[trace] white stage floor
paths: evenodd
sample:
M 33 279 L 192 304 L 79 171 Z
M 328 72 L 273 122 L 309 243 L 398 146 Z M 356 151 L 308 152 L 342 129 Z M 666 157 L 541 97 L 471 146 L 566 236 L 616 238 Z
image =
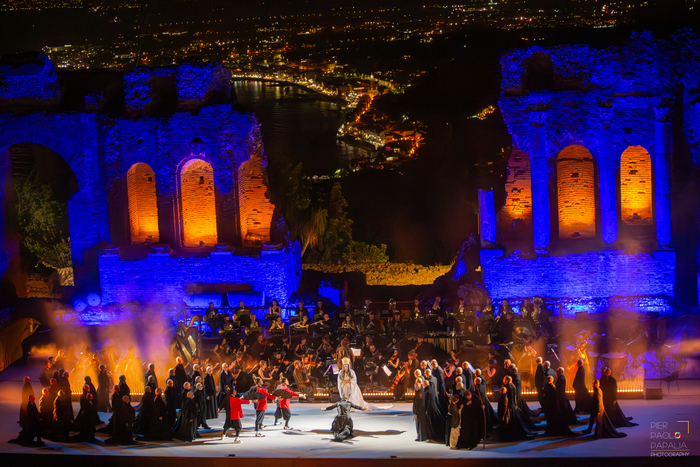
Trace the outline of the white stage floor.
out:
M 266 420 L 265 437 L 256 438 L 253 431 L 254 409 L 245 407 L 244 431 L 241 436 L 241 444 L 232 444 L 232 438 L 221 441 L 221 430 L 224 415 L 209 422 L 213 430 L 202 432 L 203 438 L 192 443 L 176 442 L 141 442 L 134 447 L 107 446 L 101 441 L 89 444 L 65 444 L 46 441 L 45 448 L 27 448 L 5 442 L 17 436 L 21 375 L 26 369 L 14 365 L 0 375 L 0 454 L 63 454 L 83 456 L 136 456 L 150 458 L 162 457 L 251 458 L 319 459 L 326 458 L 361 459 L 405 459 L 416 458 L 450 460 L 463 458 L 480 459 L 620 457 L 650 457 L 655 449 L 651 442 L 686 443 L 682 451 L 692 456 L 700 455 L 700 381 L 680 381 L 680 393 L 673 384 L 670 397 L 664 384 L 664 400 L 622 400 L 621 405 L 626 415 L 631 416 L 640 426 L 620 429 L 628 434 L 626 438 L 597 440 L 591 435 L 578 438 L 537 438 L 533 441 L 506 443 L 487 441 L 484 449 L 480 446 L 473 450 L 451 450 L 442 444 L 431 442 L 415 442 L 415 432 L 410 403 L 400 403 L 387 410 L 362 412 L 353 415 L 356 438 L 342 443 L 331 442 L 330 426 L 336 412 L 321 412 L 326 403 L 293 403 L 291 426 L 298 430 L 286 431 L 280 426 L 272 426 L 275 405 L 271 404 Z M 670 433 L 671 439 L 652 439 L 659 432 Z M 652 428 L 652 424 L 659 424 L 666 423 L 666 428 Z M 672 439 L 675 432 L 681 433 L 680 439 Z M 103 420 L 107 420 L 110 414 L 100 414 Z M 38 383 L 34 383 L 35 393 L 40 389 Z M 587 417 L 580 416 L 580 420 L 587 423 Z M 655 388 L 659 382 L 649 382 Z M 586 427 L 571 427 L 578 431 Z M 538 403 L 529 403 L 534 408 Z

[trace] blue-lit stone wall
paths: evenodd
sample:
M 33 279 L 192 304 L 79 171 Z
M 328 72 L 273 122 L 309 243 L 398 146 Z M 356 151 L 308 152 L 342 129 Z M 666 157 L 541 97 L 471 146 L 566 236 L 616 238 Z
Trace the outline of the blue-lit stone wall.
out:
M 514 299 L 526 297 L 541 296 L 547 298 L 550 302 L 562 304 L 564 315 L 570 315 L 582 311 L 596 313 L 614 309 L 637 312 L 655 312 L 668 313 L 672 311 L 675 275 L 675 253 L 671 250 L 648 253 L 628 253 L 616 250 L 606 250 L 560 256 L 545 255 L 536 257 L 523 257 L 519 251 L 504 257 L 502 250 L 495 249 L 480 251 L 480 259 L 487 291 L 497 304 L 503 299 Z
M 108 253 L 99 256 L 100 281 L 102 285 L 102 299 L 104 304 L 132 302 L 149 303 L 167 303 L 184 304 L 184 299 L 188 294 L 187 285 L 198 283 L 223 283 L 248 284 L 254 291 L 263 292 L 267 300 L 277 299 L 281 305 L 285 306 L 291 294 L 297 290 L 301 276 L 301 249 L 298 241 L 282 249 L 265 249 L 258 255 L 238 256 L 229 251 L 215 251 L 201 258 L 183 257 L 174 257 L 169 253 L 152 253 L 146 259 L 128 260 L 120 258 L 118 254 Z
M 126 112 L 123 116 L 113 117 L 95 111 L 102 103 L 100 96 L 90 98 L 87 112 L 29 111 L 0 113 L 0 180 L 4 180 L 13 168 L 7 147 L 20 143 L 37 143 L 53 150 L 66 161 L 76 175 L 79 189 L 67 203 L 73 264 L 84 264 L 85 253 L 105 243 L 117 245 L 130 243 L 126 178 L 128 170 L 136 163 L 146 163 L 153 169 L 155 178 L 160 242 L 178 248 L 182 242 L 182 225 L 179 192 L 181 167 L 192 159 L 202 159 L 212 166 L 218 242 L 236 245 L 240 243 L 240 204 L 236 183 L 238 168 L 254 155 L 263 170 L 266 162 L 258 124 L 254 117 L 234 110 L 230 104 L 211 104 L 231 92 L 230 73 L 220 65 L 201 64 L 152 70 L 139 68 L 123 76 Z M 110 257 L 99 260 L 101 284 L 106 303 L 137 300 L 182 301 L 182 284 L 189 282 L 220 282 L 247 283 L 283 304 L 298 285 L 301 268 L 300 248 L 296 244 L 281 251 L 267 249 L 254 256 L 233 256 L 229 253 L 216 252 L 204 259 L 171 259 L 152 254 L 147 260 L 123 261 Z M 45 64 L 20 67 L 25 83 L 23 94 L 13 91 L 15 84 L 21 81 L 10 68 L 0 70 L 3 83 L 0 98 L 42 101 L 59 99 L 56 76 L 48 59 Z M 148 117 L 155 87 L 171 80 L 178 85 L 179 110 L 162 117 Z M 0 208 L 0 275 L 6 271 L 12 254 L 17 254 L 16 240 L 8 239 L 6 213 Z M 136 278 L 145 278 L 141 285 L 160 284 L 160 295 L 140 289 Z M 0 199 L 4 199 L 4 184 L 0 182 Z M 208 100 L 209 93 L 216 93 L 217 100 Z
M 657 40 L 647 33 L 633 35 L 627 46 L 596 49 L 586 46 L 533 47 L 509 52 L 502 57 L 502 84 L 499 105 L 515 148 L 525 152 L 531 163 L 533 246 L 526 255 L 506 253 L 497 244 L 481 250 L 481 260 L 485 287 L 494 299 L 545 296 L 552 303 L 561 303 L 566 314 L 581 311 L 597 312 L 611 309 L 670 312 L 674 303 L 676 255 L 672 248 L 671 211 L 671 168 L 673 141 L 674 112 L 678 86 L 683 85 L 683 115 L 685 136 L 692 154 L 698 153 L 700 138 L 700 77 L 700 58 L 696 37 L 684 30 L 668 41 Z M 558 239 L 559 222 L 565 222 L 558 209 L 557 158 L 561 151 L 572 145 L 582 146 L 592 155 L 595 172 L 596 229 L 595 238 L 607 246 L 601 250 L 585 252 L 571 240 Z M 621 155 L 629 146 L 639 146 L 650 154 L 653 189 L 654 243 L 641 252 L 625 252 L 619 233 L 621 222 L 620 209 Z M 554 242 L 558 251 L 573 251 L 577 253 L 551 255 L 550 250 Z M 537 63 L 530 71 L 527 63 Z

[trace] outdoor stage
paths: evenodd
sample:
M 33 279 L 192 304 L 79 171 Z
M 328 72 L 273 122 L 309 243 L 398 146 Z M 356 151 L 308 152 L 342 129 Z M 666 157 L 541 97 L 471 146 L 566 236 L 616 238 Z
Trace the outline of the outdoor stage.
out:
M 107 446 L 101 441 L 90 444 L 64 444 L 47 441 L 44 448 L 27 448 L 5 442 L 16 437 L 21 378 L 25 374 L 36 375 L 35 365 L 28 367 L 15 364 L 0 374 L 0 455 L 3 465 L 14 465 L 7 461 L 17 461 L 19 465 L 35 465 L 44 460 L 58 462 L 62 465 L 106 465 L 192 466 L 196 458 L 206 458 L 207 465 L 231 464 L 234 456 L 237 463 L 244 460 L 246 467 L 273 465 L 277 467 L 327 465 L 332 462 L 334 467 L 362 462 L 363 467 L 400 463 L 405 466 L 408 459 L 422 459 L 448 466 L 467 459 L 478 464 L 511 463 L 517 459 L 537 459 L 538 465 L 570 465 L 582 458 L 597 458 L 596 464 L 628 462 L 633 456 L 635 464 L 669 462 L 674 465 L 698 462 L 693 457 L 700 455 L 700 381 L 680 381 L 680 392 L 673 383 L 670 397 L 664 383 L 664 400 L 621 400 L 622 408 L 640 426 L 621 429 L 629 436 L 621 439 L 594 439 L 592 435 L 572 439 L 560 438 L 539 438 L 533 441 L 510 443 L 487 442 L 472 451 L 462 450 L 454 451 L 439 443 L 414 442 L 415 432 L 410 403 L 400 403 L 387 410 L 358 413 L 353 415 L 356 439 L 342 443 L 331 442 L 330 426 L 336 412 L 321 412 L 326 403 L 293 403 L 291 426 L 297 430 L 289 431 L 273 426 L 274 403 L 268 413 L 263 438 L 256 438 L 252 429 L 254 414 L 253 408 L 245 408 L 244 431 L 241 436 L 241 444 L 233 444 L 232 439 L 220 440 L 223 417 L 209 422 L 213 429 L 202 433 L 202 439 L 192 443 L 176 442 L 143 442 L 130 447 Z M 678 454 L 691 456 L 660 459 L 651 457 L 654 452 L 651 442 L 672 442 L 679 448 L 681 442 L 686 444 Z M 671 439 L 651 439 L 660 431 Z M 658 387 L 658 381 L 647 381 L 647 387 Z M 652 424 L 665 423 L 665 428 L 652 428 Z M 587 422 L 587 416 L 579 416 L 580 422 Z M 34 381 L 34 389 L 37 393 L 40 385 Z M 102 420 L 107 420 L 110 414 L 101 414 Z M 675 431 L 681 434 L 680 439 L 674 439 Z M 571 429 L 580 430 L 586 427 L 579 426 Z M 533 408 L 539 404 L 531 402 Z

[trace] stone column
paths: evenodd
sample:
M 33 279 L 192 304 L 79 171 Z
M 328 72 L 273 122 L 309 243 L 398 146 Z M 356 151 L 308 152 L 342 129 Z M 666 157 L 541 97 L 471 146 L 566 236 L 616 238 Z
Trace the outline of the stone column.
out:
M 494 246 L 496 242 L 496 221 L 494 201 L 494 194 L 492 189 L 487 191 L 480 189 L 478 191 L 479 213 L 479 224 L 482 249 Z
M 668 246 L 671 240 L 671 181 L 669 164 L 671 140 L 671 126 L 670 109 L 666 108 L 655 108 L 656 117 L 655 130 L 656 141 L 655 144 L 655 159 L 654 163 L 655 181 L 655 189 L 656 227 L 657 241 L 660 247 Z
M 532 146 L 530 154 L 533 220 L 533 237 L 535 249 L 547 249 L 550 239 L 550 219 L 549 190 L 546 149 L 547 145 L 546 138 L 546 112 L 532 112 L 539 115 L 530 115 Z
M 598 160 L 599 166 L 599 181 L 600 197 L 601 219 L 601 232 L 602 238 L 606 245 L 611 245 L 616 242 L 618 230 L 617 219 L 616 169 L 617 165 L 613 153 L 613 134 L 611 126 L 613 114 L 613 108 L 600 108 L 601 123 L 600 130 L 600 151 Z

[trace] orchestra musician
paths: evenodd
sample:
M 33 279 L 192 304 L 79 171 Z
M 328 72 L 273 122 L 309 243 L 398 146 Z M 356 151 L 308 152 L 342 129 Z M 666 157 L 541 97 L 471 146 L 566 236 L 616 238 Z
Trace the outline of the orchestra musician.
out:
M 273 298 L 271 306 L 269 309 L 269 315 L 271 315 L 276 318 L 278 316 L 282 317 L 281 316 L 281 308 L 278 302 L 275 298 L 274 300 Z
M 308 314 L 304 313 L 306 314 L 301 314 L 301 320 L 291 325 L 291 329 L 292 329 L 298 332 L 308 332 L 310 324 L 311 324 L 308 317 Z
M 345 319 L 341 325 L 341 329 L 347 330 L 351 330 L 355 333 L 359 332 L 353 320 L 351 314 L 345 314 Z
M 420 300 L 418 299 L 414 299 L 414 301 L 413 306 L 411 310 L 409 319 L 414 322 L 418 322 L 422 320 L 422 314 L 423 314 L 420 307 Z
M 272 322 L 269 329 L 269 333 L 272 334 L 286 334 L 286 328 L 285 323 L 283 323 L 281 316 L 276 316 L 276 317 Z
M 393 377 L 393 381 L 392 385 L 390 389 L 393 392 L 394 400 L 399 401 L 403 401 L 405 397 L 406 387 L 407 389 L 407 383 L 409 379 L 410 371 L 408 363 L 404 363 L 397 371 Z

